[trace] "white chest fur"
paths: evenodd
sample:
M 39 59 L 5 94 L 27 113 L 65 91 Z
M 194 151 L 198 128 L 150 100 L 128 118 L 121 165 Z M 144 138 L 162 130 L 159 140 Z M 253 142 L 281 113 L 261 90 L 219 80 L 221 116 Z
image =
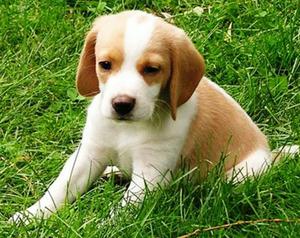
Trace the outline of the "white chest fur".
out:
M 101 96 L 99 93 L 93 100 L 88 110 L 87 122 L 83 134 L 83 143 L 94 144 L 102 151 L 105 151 L 107 159 L 105 163 L 116 165 L 131 175 L 132 171 L 133 159 L 139 160 L 145 158 L 149 164 L 160 167 L 159 163 L 165 164 L 164 168 L 170 166 L 168 169 L 172 170 L 175 165 L 174 161 L 178 159 L 184 143 L 192 120 L 196 112 L 196 100 L 195 95 L 185 104 L 178 109 L 177 118 L 175 122 L 168 114 L 165 118 L 159 117 L 144 121 L 118 121 L 105 118 L 101 113 L 100 107 L 101 103 Z M 165 162 L 163 157 L 167 157 Z M 166 161 L 171 159 L 171 162 Z

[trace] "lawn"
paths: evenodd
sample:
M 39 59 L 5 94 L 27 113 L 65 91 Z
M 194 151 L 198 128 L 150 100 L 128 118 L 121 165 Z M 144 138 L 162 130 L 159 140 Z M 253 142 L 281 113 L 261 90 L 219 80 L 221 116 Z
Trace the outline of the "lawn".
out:
M 299 1 L 266 0 L 258 1 L 203 1 L 171 0 L 164 1 L 136 0 L 89 1 L 75 0 L 64 1 L 54 0 L 2 0 L 0 4 L 0 237 L 169 237 L 176 237 L 200 229 L 200 237 L 300 237 L 300 157 L 286 158 L 264 175 L 236 186 L 225 182 L 216 168 L 205 182 L 197 186 L 191 186 L 186 178 L 179 177 L 167 188 L 149 194 L 142 205 L 121 210 L 114 220 L 109 218 L 110 208 L 119 202 L 125 187 L 115 183 L 113 179 L 106 181 L 99 179 L 90 191 L 73 204 L 67 206 L 48 220 L 36 221 L 27 226 L 16 226 L 6 221 L 12 214 L 29 206 L 40 197 L 59 172 L 68 156 L 78 144 L 84 124 L 88 101 L 77 94 L 74 83 L 77 64 L 85 33 L 96 16 L 121 11 L 125 9 L 142 9 L 159 15 L 163 12 L 170 14 L 175 24 L 184 29 L 204 56 L 207 68 L 206 75 L 226 89 L 243 107 L 268 137 L 272 148 L 287 144 L 300 144 L 300 22 Z M 252 221 L 248 223 L 206 230 L 201 229 L 233 223 L 238 221 Z M 281 219 L 273 223 L 262 219 Z

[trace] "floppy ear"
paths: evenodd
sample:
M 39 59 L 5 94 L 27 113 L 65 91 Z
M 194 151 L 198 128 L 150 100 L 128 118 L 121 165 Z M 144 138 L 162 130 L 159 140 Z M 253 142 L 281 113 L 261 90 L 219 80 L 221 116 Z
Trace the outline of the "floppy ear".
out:
M 86 36 L 82 52 L 80 58 L 77 70 L 76 81 L 76 86 L 79 93 L 83 96 L 88 97 L 93 96 L 99 93 L 100 92 L 98 79 L 96 73 L 95 45 L 96 41 L 97 33 L 92 29 Z
M 174 120 L 176 119 L 176 111 L 178 107 L 186 102 L 192 95 L 199 83 L 204 74 L 205 68 L 204 59 L 198 52 L 189 38 L 184 33 L 180 31 L 177 37 L 173 38 L 171 44 L 171 62 L 172 66 L 171 76 L 169 84 L 169 96 L 171 111 L 171 115 Z

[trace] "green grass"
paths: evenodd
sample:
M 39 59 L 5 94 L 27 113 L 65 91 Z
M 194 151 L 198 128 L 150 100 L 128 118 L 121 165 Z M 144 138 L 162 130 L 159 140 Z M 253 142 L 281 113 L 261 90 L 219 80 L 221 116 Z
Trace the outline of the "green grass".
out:
M 174 1 L 127 0 L 121 1 L 70 1 L 4 0 L 0 3 L 0 195 L 0 237 L 174 237 L 185 234 L 197 229 L 245 220 L 271 219 L 275 218 L 292 219 L 300 217 L 300 158 L 287 158 L 263 176 L 238 186 L 224 182 L 217 171 L 212 172 L 207 180 L 199 186 L 190 186 L 186 178 L 173 183 L 165 189 L 149 194 L 142 205 L 122 210 L 113 222 L 108 216 L 111 206 L 117 204 L 125 187 L 117 185 L 112 181 L 98 181 L 92 189 L 73 204 L 66 207 L 46 221 L 37 221 L 30 225 L 17 227 L 6 222 L 12 214 L 29 206 L 42 195 L 46 188 L 57 175 L 68 156 L 78 143 L 84 123 L 87 101 L 77 96 L 74 83 L 76 68 L 85 33 L 96 16 L 126 9 L 143 9 L 150 12 L 167 12 L 174 16 L 175 23 L 186 31 L 206 60 L 208 76 L 227 90 L 245 109 L 267 135 L 273 148 L 289 143 L 300 144 L 300 19 L 299 2 L 295 0 L 251 1 Z M 239 226 L 202 233 L 200 237 L 300 237 L 300 224 L 292 223 L 261 223 Z M 204 7 L 204 12 L 200 16 L 192 11 L 197 6 Z M 227 34 L 232 23 L 231 39 Z

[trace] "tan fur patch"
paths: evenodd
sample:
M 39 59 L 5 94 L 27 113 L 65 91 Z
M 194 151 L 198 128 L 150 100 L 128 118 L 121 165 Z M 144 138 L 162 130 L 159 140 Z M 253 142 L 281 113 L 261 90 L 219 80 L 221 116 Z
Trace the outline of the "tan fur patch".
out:
M 145 82 L 149 85 L 160 83 L 162 88 L 169 87 L 165 90 L 168 95 L 171 112 L 173 119 L 176 120 L 176 109 L 190 98 L 202 77 L 205 70 L 204 61 L 202 57 L 198 52 L 192 43 L 182 30 L 166 22 L 159 18 L 156 18 L 156 27 L 146 49 L 144 54 L 138 63 L 137 68 L 140 73 L 146 65 L 161 65 L 162 72 L 154 76 L 149 76 L 141 73 L 143 75 Z
M 98 31 L 97 41 L 95 49 L 96 58 L 97 62 L 104 61 L 109 61 L 112 65 L 112 69 L 108 71 L 103 70 L 99 65 L 96 66 L 96 70 L 98 78 L 99 78 L 100 82 L 105 83 L 108 79 L 110 75 L 117 73 L 120 69 L 123 63 L 124 59 L 124 37 L 128 15 L 126 13 L 123 13 L 111 16 L 105 16 L 101 18 L 95 22 L 94 27 Z
M 99 81 L 105 83 L 108 79 L 110 75 L 119 71 L 124 60 L 124 35 L 126 28 L 126 22 L 131 12 L 123 12 L 118 14 L 99 17 L 94 22 L 92 28 L 88 33 L 86 37 L 84 46 L 81 55 L 77 71 L 77 76 L 76 78 L 77 88 L 80 94 L 87 97 L 96 95 L 99 91 Z M 112 69 L 107 71 L 99 69 L 98 61 L 110 61 L 112 64 Z
M 225 161 L 225 171 L 227 171 L 247 157 L 250 153 L 259 148 L 264 149 L 269 147 L 265 136 L 243 111 L 210 84 L 207 79 L 203 79 L 199 85 L 196 91 L 198 103 L 198 112 L 191 125 L 189 134 L 183 151 L 183 155 L 186 159 L 186 163 L 192 168 L 197 166 L 200 170 L 200 175 L 203 179 L 209 170 L 218 163 L 223 153 L 227 157 Z
M 155 18 L 155 28 L 153 32 L 152 31 L 152 36 L 147 45 L 142 56 L 138 59 L 136 67 L 137 71 L 142 75 L 145 82 L 150 86 L 154 84 L 159 84 L 164 85 L 168 80 L 170 76 L 171 67 L 170 56 L 170 51 L 168 47 L 168 41 L 165 34 L 168 34 L 168 30 L 164 21 L 159 18 Z M 161 70 L 155 74 L 145 74 L 144 69 L 148 66 L 152 66 L 157 67 Z M 147 16 L 141 16 L 139 19 L 141 23 L 146 20 L 147 20 Z
M 170 68 L 169 53 L 164 49 L 159 49 L 159 47 L 155 48 L 152 44 L 152 47 L 149 47 L 143 55 L 138 61 L 136 67 L 138 72 L 142 75 L 145 82 L 150 86 L 154 84 L 161 84 L 161 85 L 166 81 L 168 80 L 170 73 Z M 145 67 L 149 67 L 147 66 L 155 67 L 159 68 L 159 72 L 155 74 L 146 74 L 144 71 Z
M 77 69 L 76 80 L 76 86 L 79 93 L 84 96 L 89 97 L 96 95 L 99 91 L 99 85 L 96 74 L 95 69 L 95 55 L 94 51 L 97 34 L 93 31 L 91 29 L 86 36 L 85 41 Z

